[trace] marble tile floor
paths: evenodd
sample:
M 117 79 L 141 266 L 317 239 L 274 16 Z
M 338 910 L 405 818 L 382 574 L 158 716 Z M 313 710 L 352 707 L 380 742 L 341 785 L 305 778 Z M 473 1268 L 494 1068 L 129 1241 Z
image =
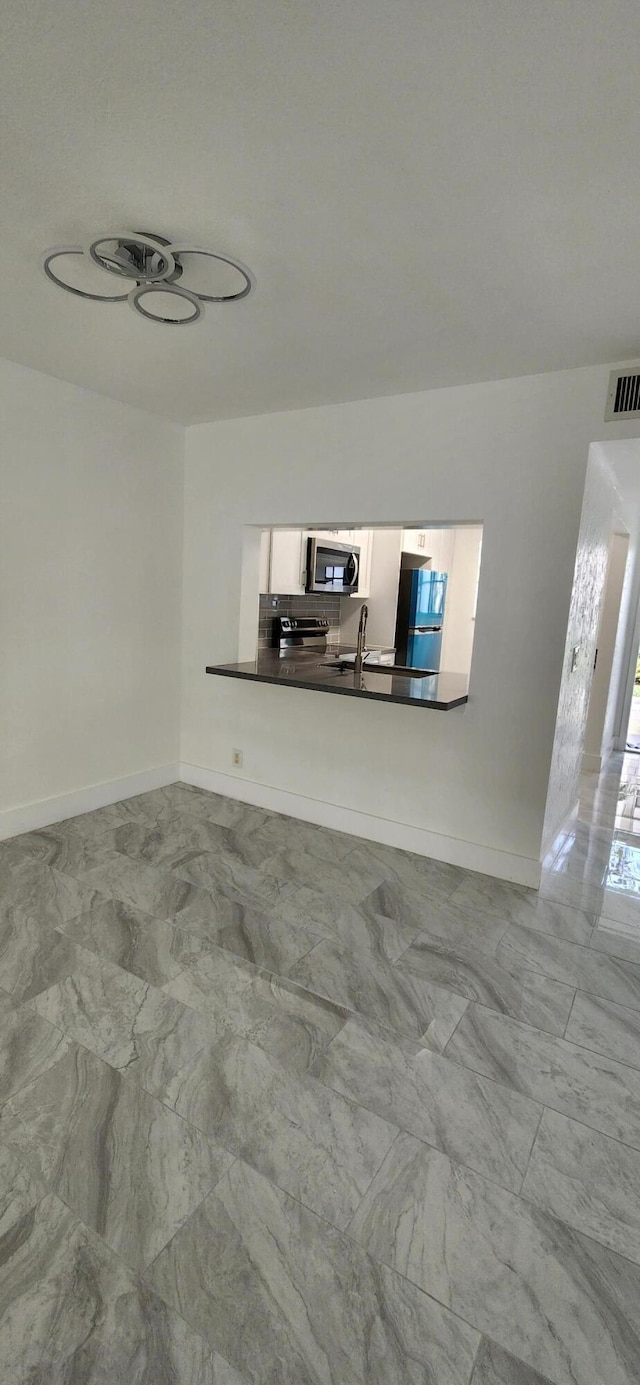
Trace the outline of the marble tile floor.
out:
M 0 1379 L 11 1385 L 491 1385 L 638 1385 L 640 1364 L 640 837 L 630 828 L 629 803 L 640 802 L 640 757 L 618 757 L 584 784 L 576 819 L 547 858 L 540 893 L 271 813 L 178 784 L 0 843 Z

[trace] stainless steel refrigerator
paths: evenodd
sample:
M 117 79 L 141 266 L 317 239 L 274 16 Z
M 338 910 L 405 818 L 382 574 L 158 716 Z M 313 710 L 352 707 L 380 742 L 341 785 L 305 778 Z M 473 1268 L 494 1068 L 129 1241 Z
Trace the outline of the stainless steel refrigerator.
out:
M 423 568 L 415 569 L 402 568 L 400 575 L 395 643 L 397 663 L 407 666 L 438 671 L 440 667 L 442 636 L 446 602 L 447 574 Z

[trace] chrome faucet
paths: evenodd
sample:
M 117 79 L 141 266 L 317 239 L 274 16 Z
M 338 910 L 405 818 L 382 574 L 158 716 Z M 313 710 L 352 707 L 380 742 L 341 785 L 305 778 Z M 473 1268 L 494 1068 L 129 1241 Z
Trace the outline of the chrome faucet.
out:
M 354 665 L 354 680 L 360 681 L 362 672 L 368 611 L 368 606 L 364 603 L 361 608 L 357 640 L 356 655 Z

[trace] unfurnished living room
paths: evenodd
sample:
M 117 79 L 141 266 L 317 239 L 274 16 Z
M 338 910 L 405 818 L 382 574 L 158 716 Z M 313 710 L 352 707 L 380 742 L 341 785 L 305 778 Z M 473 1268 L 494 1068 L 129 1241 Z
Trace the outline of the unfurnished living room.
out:
M 134 0 L 4 0 L 0 15 L 1 213 L 7 262 L 0 315 L 0 1364 L 1 1385 L 637 1385 L 640 1380 L 640 486 L 640 31 L 631 0 Z

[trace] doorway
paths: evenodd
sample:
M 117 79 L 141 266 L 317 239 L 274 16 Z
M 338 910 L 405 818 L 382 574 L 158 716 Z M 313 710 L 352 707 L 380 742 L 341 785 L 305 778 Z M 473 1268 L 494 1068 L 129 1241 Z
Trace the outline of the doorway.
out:
M 612 746 L 611 728 L 610 723 L 613 709 L 611 703 L 614 664 L 619 631 L 622 599 L 628 560 L 630 535 L 628 531 L 621 529 L 610 536 L 604 589 L 597 634 L 593 676 L 589 698 L 582 769 L 599 771 Z M 639 735 L 638 745 L 640 753 L 640 700 L 638 706 Z
M 640 755 L 640 650 L 636 662 L 633 691 L 625 741 L 625 749 L 627 753 Z

